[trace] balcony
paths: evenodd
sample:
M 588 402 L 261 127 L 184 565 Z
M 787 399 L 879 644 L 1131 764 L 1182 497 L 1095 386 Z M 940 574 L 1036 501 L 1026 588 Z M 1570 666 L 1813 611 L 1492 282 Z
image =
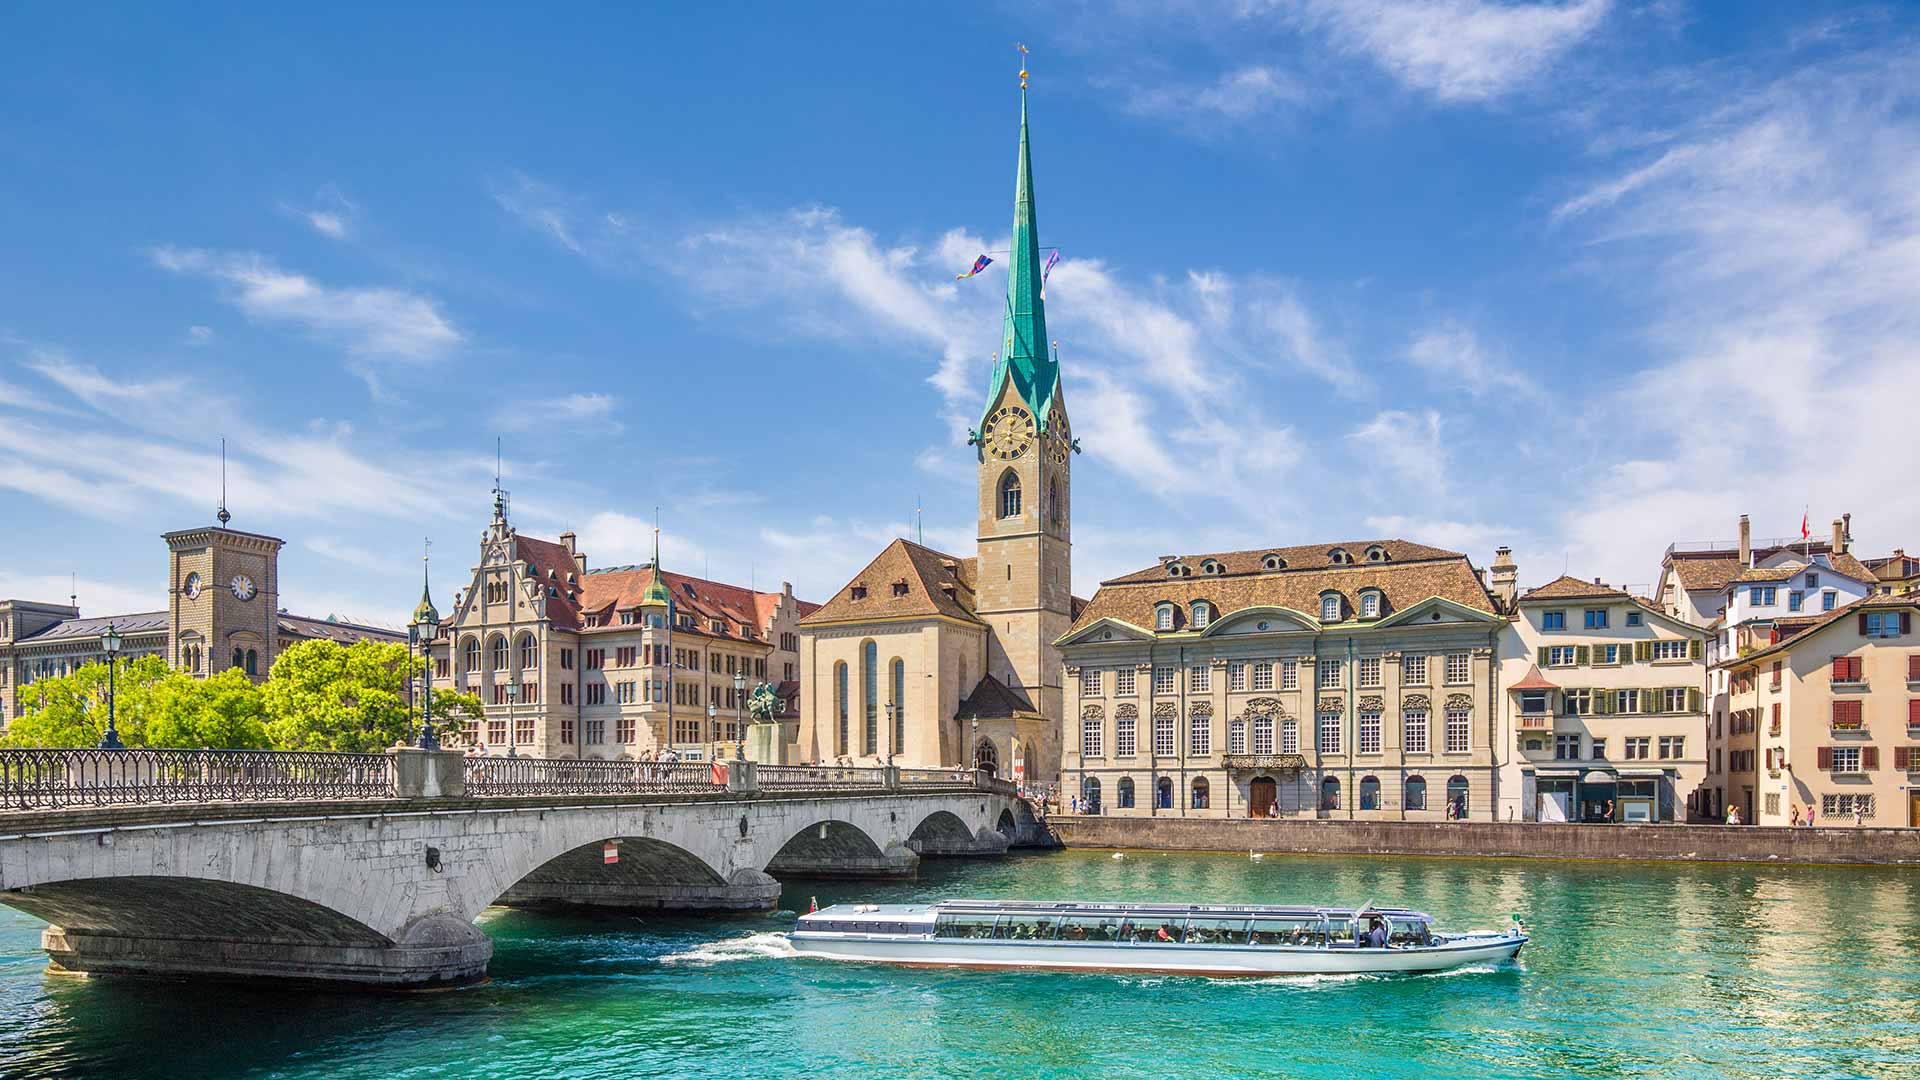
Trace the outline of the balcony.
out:
M 1228 754 L 1223 756 L 1222 765 L 1229 770 L 1270 771 L 1299 771 L 1307 768 L 1308 762 L 1303 754 Z
M 1554 725 L 1554 716 L 1550 713 L 1523 713 L 1518 716 L 1517 726 L 1520 731 L 1547 731 L 1552 729 Z

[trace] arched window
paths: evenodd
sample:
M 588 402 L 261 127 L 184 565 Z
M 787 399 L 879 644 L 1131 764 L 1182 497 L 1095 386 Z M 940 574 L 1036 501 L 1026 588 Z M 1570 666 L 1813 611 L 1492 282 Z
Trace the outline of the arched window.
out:
M 1088 776 L 1083 779 L 1081 795 L 1082 801 L 1082 811 L 1088 813 L 1097 813 L 1101 802 L 1101 785 L 1098 779 L 1092 776 Z
M 250 648 L 246 650 L 244 660 L 244 669 L 249 676 L 254 676 L 259 675 L 256 650 Z
M 1463 775 L 1456 774 L 1447 781 L 1447 807 L 1449 816 L 1457 820 L 1467 817 L 1469 790 L 1469 783 Z
M 537 668 L 538 652 L 535 636 L 530 633 L 522 632 L 519 641 L 519 667 L 524 670 Z
M 1119 782 L 1117 788 L 1117 807 L 1122 808 L 1133 808 L 1135 804 L 1135 786 L 1131 777 L 1122 777 Z
M 1156 806 L 1160 809 L 1173 809 L 1173 798 L 1174 784 L 1171 778 L 1163 776 L 1158 779 L 1156 786 Z
M 1408 810 L 1425 810 L 1427 806 L 1427 784 L 1422 776 L 1415 775 L 1407 778 L 1405 785 L 1405 795 L 1404 808 Z
M 1322 596 L 1321 601 L 1321 621 L 1326 622 L 1338 621 L 1341 617 L 1342 603 L 1340 595 L 1336 593 L 1329 593 Z
M 1203 777 L 1193 780 L 1190 802 L 1190 809 L 1204 809 L 1209 807 L 1210 788 L 1207 780 Z
M 468 637 L 464 639 L 462 650 L 462 672 L 469 672 L 477 671 L 480 666 L 480 645 L 478 639 L 474 637 Z
M 1048 518 L 1051 524 L 1057 526 L 1061 524 L 1063 520 L 1058 479 L 1056 478 L 1049 481 L 1048 494 Z
M 1270 570 L 1277 570 L 1286 568 L 1286 562 L 1283 558 L 1276 554 L 1268 554 L 1263 557 L 1262 562 L 1263 569 Z
M 245 650 L 237 647 L 233 650 L 231 667 L 244 670 L 245 666 Z
M 508 666 L 509 652 L 506 637 L 496 634 L 489 643 L 489 670 L 498 672 L 507 670 Z
M 991 775 L 998 776 L 999 762 L 997 748 L 991 738 L 982 736 L 975 749 L 975 767 L 985 771 Z
M 1022 514 L 1021 486 L 1017 474 L 1009 469 L 1003 476 L 998 486 L 998 516 L 1003 519 L 1017 517 Z
M 1321 810 L 1336 810 L 1340 808 L 1340 782 L 1335 776 L 1326 776 L 1321 783 Z
M 1360 600 L 1361 605 L 1360 610 L 1361 618 L 1377 618 L 1381 611 L 1381 593 L 1370 590 L 1362 593 Z
M 878 752 L 879 721 L 877 644 L 870 640 L 863 644 L 861 655 L 864 702 L 863 753 L 867 756 L 875 756 Z
M 1380 810 L 1380 798 L 1381 784 L 1376 776 L 1369 775 L 1362 778 L 1359 785 L 1359 810 Z
M 837 723 L 836 736 L 836 755 L 848 754 L 849 738 L 849 673 L 847 664 L 842 660 L 834 665 L 834 686 L 835 714 Z
M 1192 604 L 1190 614 L 1190 628 L 1196 630 L 1205 628 L 1209 624 L 1211 613 L 1210 605 L 1204 601 L 1197 601 Z
M 1170 631 L 1174 629 L 1174 606 L 1170 603 L 1161 603 L 1156 608 L 1156 629 L 1160 631 Z
M 1388 560 L 1388 555 L 1383 546 L 1375 544 L 1368 547 L 1365 553 L 1365 557 L 1368 562 L 1384 562 Z
M 1351 553 L 1342 548 L 1336 548 L 1329 551 L 1329 560 L 1332 565 L 1351 565 L 1354 561 Z
M 1218 575 L 1224 573 L 1224 567 L 1216 560 L 1210 558 L 1202 561 L 1201 569 L 1203 574 L 1212 575 Z
M 893 717 L 893 736 L 892 749 L 894 753 L 904 753 L 905 747 L 906 715 L 906 678 L 904 660 L 895 657 L 891 662 Z

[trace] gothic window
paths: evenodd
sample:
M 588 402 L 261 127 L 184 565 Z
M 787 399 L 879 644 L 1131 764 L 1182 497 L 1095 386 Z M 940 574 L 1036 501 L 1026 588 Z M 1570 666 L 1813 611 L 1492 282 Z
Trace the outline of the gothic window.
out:
M 864 703 L 863 753 L 869 757 L 878 754 L 878 683 L 877 644 L 871 641 L 863 643 L 861 655 Z
M 836 753 L 843 755 L 848 752 L 849 726 L 849 674 L 847 664 L 843 661 L 835 663 L 834 672 L 835 711 L 837 727 Z
M 998 516 L 1003 519 L 1018 517 L 1022 514 L 1021 485 L 1017 475 L 1011 468 L 1003 476 L 998 486 Z
M 537 667 L 538 651 L 535 637 L 530 633 L 523 633 L 519 640 L 519 665 L 521 669 L 533 669 Z
M 463 651 L 462 672 L 470 672 L 478 670 L 480 666 L 480 645 L 478 639 L 473 637 L 467 637 L 463 645 Z

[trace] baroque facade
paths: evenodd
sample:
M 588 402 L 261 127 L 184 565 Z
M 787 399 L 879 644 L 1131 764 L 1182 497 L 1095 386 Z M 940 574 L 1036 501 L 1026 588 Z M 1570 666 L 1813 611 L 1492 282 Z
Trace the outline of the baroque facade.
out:
M 496 493 L 492 522 L 480 539 L 479 562 L 427 643 L 435 684 L 477 694 L 486 716 L 449 738 L 492 754 L 554 758 L 629 759 L 672 751 L 684 759 L 731 757 L 745 749 L 748 696 L 763 683 L 772 684 L 783 702 L 782 743 L 792 743 L 797 725 L 798 621 L 816 606 L 797 600 L 789 583 L 774 594 L 665 571 L 655 559 L 646 565 L 591 570 L 573 532 L 561 533 L 557 542 L 521 535 L 509 522 L 502 493 Z M 423 596 L 420 613 L 430 617 L 433 604 Z
M 979 426 L 968 441 L 976 448 L 977 553 L 963 558 L 897 539 L 801 626 L 801 717 L 798 754 L 807 761 L 839 759 L 927 767 L 972 764 L 1029 782 L 1050 782 L 1058 773 L 1063 707 L 1062 662 L 1056 642 L 1072 623 L 1078 603 L 1071 595 L 1071 458 L 1078 448 L 1071 435 L 1058 361 L 1049 347 L 1041 289 L 1044 273 L 1037 227 L 1025 93 L 1023 88 L 1012 247 L 1001 350 L 996 358 Z
M 1496 650 L 1506 623 L 1467 556 L 1398 539 L 1164 557 L 1158 565 L 1104 582 L 1060 643 L 1066 661 L 1072 722 L 1063 765 L 1064 789 L 1085 807 L 1104 814 L 1433 820 L 1493 817 L 1497 763 L 1495 736 L 1500 673 Z
M 21 691 L 34 680 L 67 674 L 88 663 L 106 661 L 101 638 L 110 625 L 124 639 L 119 656 L 128 660 L 151 655 L 164 657 L 170 666 L 202 677 L 236 667 L 257 681 L 265 678 L 274 660 L 288 645 L 307 640 L 404 642 L 399 631 L 340 620 L 293 615 L 279 605 L 278 555 L 285 542 L 277 537 L 231 529 L 223 507 L 218 525 L 164 533 L 168 549 L 167 608 L 162 611 L 83 617 L 77 603 L 60 604 L 22 600 L 0 600 L 0 728 L 21 712 Z

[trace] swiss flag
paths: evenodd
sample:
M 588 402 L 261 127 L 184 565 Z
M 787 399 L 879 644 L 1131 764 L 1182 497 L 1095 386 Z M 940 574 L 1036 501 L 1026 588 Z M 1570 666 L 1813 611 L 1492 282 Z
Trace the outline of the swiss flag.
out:
M 619 863 L 619 850 L 617 841 L 606 841 L 603 846 L 603 864 L 611 865 Z
M 1802 535 L 1802 539 L 1806 540 L 1810 538 L 1810 528 L 1809 513 L 1803 510 Z
M 728 782 L 728 765 L 724 762 L 716 760 L 711 763 L 711 783 L 718 786 L 725 786 Z

